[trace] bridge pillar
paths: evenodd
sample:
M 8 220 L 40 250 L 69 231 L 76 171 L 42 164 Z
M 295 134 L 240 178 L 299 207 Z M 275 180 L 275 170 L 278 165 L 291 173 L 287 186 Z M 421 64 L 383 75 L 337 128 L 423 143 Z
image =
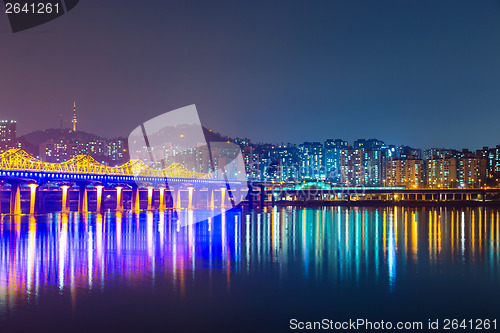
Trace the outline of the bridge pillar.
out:
M 131 210 L 136 211 L 136 212 L 140 210 L 139 192 L 139 188 L 137 185 L 133 185 L 132 188 L 131 206 Z
M 96 204 L 97 204 L 96 208 L 96 212 L 101 213 L 104 208 L 104 201 L 103 190 L 104 186 L 100 185 L 96 186 Z
M 31 184 L 29 185 L 30 189 L 30 214 L 32 215 L 37 213 L 37 210 L 39 198 L 38 184 Z
M 159 198 L 158 209 L 161 211 L 165 210 L 165 189 L 166 188 L 163 187 L 159 188 Z
M 173 197 L 174 203 L 174 209 L 176 210 L 180 210 L 182 207 L 181 195 L 181 191 L 180 187 L 178 187 L 174 189 L 174 199 Z
M 221 187 L 220 190 L 220 197 L 221 201 L 220 206 L 221 209 L 225 209 L 226 207 L 226 187 Z
M 215 208 L 215 198 L 214 189 L 213 187 L 209 187 L 207 195 L 207 201 L 208 209 L 214 210 Z
M 69 193 L 68 189 L 71 188 L 67 185 L 64 185 L 60 188 L 62 188 L 62 206 L 61 211 L 64 212 L 68 212 L 70 211 L 69 198 Z
M 153 210 L 154 208 L 153 198 L 154 192 L 154 187 L 150 187 L 152 186 L 148 187 L 147 186 L 148 194 L 148 199 L 147 210 Z
M 16 215 L 21 214 L 21 207 L 20 202 L 21 204 L 20 192 L 20 188 L 21 182 L 12 182 L 11 185 L 10 207 L 10 214 Z
M 88 196 L 87 185 L 86 183 L 83 183 L 79 184 L 79 192 L 78 211 L 80 213 L 87 213 L 88 211 Z
M 193 209 L 193 200 L 194 188 L 192 187 L 188 187 L 188 209 L 191 210 Z
M 119 186 L 117 187 L 116 188 L 116 211 L 122 211 L 123 209 L 123 187 Z

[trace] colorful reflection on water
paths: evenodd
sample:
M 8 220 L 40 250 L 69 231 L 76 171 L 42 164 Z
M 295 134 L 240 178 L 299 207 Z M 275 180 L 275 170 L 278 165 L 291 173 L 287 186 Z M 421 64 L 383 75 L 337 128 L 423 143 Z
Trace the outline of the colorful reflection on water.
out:
M 231 293 L 232 278 L 278 275 L 280 280 L 299 279 L 303 281 L 325 282 L 332 286 L 345 285 L 356 285 L 365 281 L 375 281 L 377 288 L 393 293 L 397 291 L 401 281 L 420 269 L 427 272 L 426 279 L 439 275 L 439 269 L 450 267 L 465 267 L 469 270 L 478 269 L 494 281 L 500 281 L 499 210 L 478 208 L 344 208 L 334 207 L 311 209 L 313 208 L 273 208 L 266 212 L 232 210 L 212 219 L 186 226 L 168 212 L 110 212 L 103 214 L 58 213 L 40 216 L 2 216 L 0 226 L 0 315 L 4 316 L 16 311 L 16 306 L 35 303 L 43 294 L 70 295 L 73 307 L 78 301 L 78 296 L 92 290 L 104 291 L 108 288 L 141 288 L 160 284 L 166 286 L 181 300 L 185 295 L 188 281 L 195 281 L 201 276 L 200 288 L 212 288 L 206 277 L 216 272 L 213 278 L 224 284 L 226 292 Z M 195 213 L 186 211 L 184 217 L 189 221 Z

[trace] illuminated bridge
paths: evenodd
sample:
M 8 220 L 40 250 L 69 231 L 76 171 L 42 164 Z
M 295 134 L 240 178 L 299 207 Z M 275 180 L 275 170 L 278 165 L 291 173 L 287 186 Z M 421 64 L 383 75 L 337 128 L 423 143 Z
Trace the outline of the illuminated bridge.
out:
M 193 172 L 180 163 L 174 163 L 163 169 L 152 168 L 139 159 L 131 160 L 120 166 L 112 167 L 101 164 L 89 155 L 79 155 L 65 162 L 59 163 L 50 163 L 37 160 L 21 149 L 12 149 L 0 154 L 0 181 L 4 184 L 10 184 L 10 214 L 21 214 L 21 189 L 30 188 L 30 213 L 35 213 L 40 205 L 40 188 L 46 191 L 58 185 L 62 191 L 62 211 L 70 211 L 69 191 L 74 184 L 79 188 L 78 210 L 85 213 L 88 208 L 88 187 L 95 192 L 96 209 L 100 211 L 103 207 L 103 189 L 112 187 L 116 198 L 116 209 L 123 209 L 124 189 L 131 192 L 130 209 L 140 209 L 139 191 L 141 187 L 148 190 L 148 202 L 147 209 L 161 209 L 166 208 L 168 199 L 165 191 L 174 193 L 170 196 L 170 205 L 177 208 L 181 208 L 187 192 L 187 207 L 193 208 L 193 198 L 197 199 L 194 192 L 195 187 L 204 190 L 208 207 L 215 207 L 217 199 L 221 207 L 226 205 L 229 198 L 234 204 L 234 196 L 239 195 L 243 185 L 241 181 L 232 180 L 216 179 L 213 174 Z M 155 192 L 159 192 L 158 204 L 154 205 Z M 229 195 L 225 196 L 226 188 Z

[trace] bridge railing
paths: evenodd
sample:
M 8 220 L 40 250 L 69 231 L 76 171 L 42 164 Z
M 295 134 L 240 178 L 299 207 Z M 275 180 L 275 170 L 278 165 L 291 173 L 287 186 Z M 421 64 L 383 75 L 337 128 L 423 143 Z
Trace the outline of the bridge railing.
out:
M 155 169 L 148 166 L 141 160 L 131 160 L 120 166 L 114 167 L 104 165 L 98 162 L 89 155 L 78 155 L 65 162 L 57 163 L 43 162 L 33 157 L 21 149 L 11 149 L 0 154 L 0 170 L 7 170 L 42 172 L 67 173 L 82 173 L 87 174 L 110 175 L 138 176 L 153 177 L 192 178 L 210 179 L 213 177 L 208 173 L 203 173 L 190 171 L 183 165 L 179 163 L 174 163 L 163 169 Z

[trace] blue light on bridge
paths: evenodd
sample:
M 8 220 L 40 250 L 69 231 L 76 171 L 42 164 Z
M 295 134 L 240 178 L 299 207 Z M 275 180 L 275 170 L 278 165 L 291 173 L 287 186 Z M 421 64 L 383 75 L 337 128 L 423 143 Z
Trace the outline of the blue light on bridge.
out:
M 42 184 L 46 182 L 63 181 L 79 181 L 98 182 L 102 183 L 104 185 L 120 182 L 133 183 L 137 181 L 143 181 L 158 185 L 168 183 L 175 184 L 179 184 L 184 182 L 194 184 L 209 184 L 216 185 L 226 183 L 226 180 L 208 179 L 199 179 L 161 177 L 143 176 L 117 175 L 73 173 L 37 171 L 9 170 L 0 170 L 0 177 L 13 178 L 28 178 L 33 181 Z M 236 185 L 241 184 L 241 182 L 233 180 L 227 182 L 232 185 Z

